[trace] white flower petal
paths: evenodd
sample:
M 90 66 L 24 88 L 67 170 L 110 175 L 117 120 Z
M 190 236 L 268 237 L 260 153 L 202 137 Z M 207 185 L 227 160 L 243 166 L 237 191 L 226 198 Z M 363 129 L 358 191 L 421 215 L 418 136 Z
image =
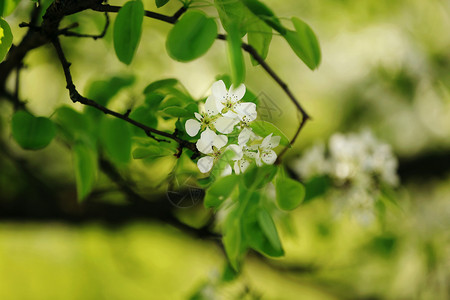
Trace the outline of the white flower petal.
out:
M 245 94 L 246 90 L 246 88 L 244 84 L 241 84 L 235 89 L 233 85 L 231 85 L 229 92 L 230 95 L 234 103 L 242 99 Z M 235 102 L 234 99 L 237 99 Z
M 226 165 L 224 169 L 221 174 L 221 176 L 225 176 L 233 174 L 232 173 L 232 169 L 230 165 Z
M 205 103 L 205 104 L 204 108 L 206 112 L 209 116 L 217 115 L 219 112 L 216 105 L 216 101 L 214 97 L 212 95 L 208 97 Z
M 221 80 L 219 80 L 214 83 L 211 88 L 212 95 L 217 99 L 215 100 L 220 100 L 227 97 L 228 93 L 224 82 Z
M 239 145 L 243 145 L 247 143 L 250 139 L 251 138 L 253 133 L 252 130 L 246 127 L 241 132 L 238 137 L 238 143 Z
M 235 173 L 239 175 L 240 174 L 239 161 L 235 161 L 234 165 L 234 169 Z
M 208 128 L 206 130 L 202 132 L 200 139 L 197 141 L 196 145 L 198 150 L 203 153 L 206 154 L 212 153 L 213 151 L 212 147 L 217 136 L 213 131 Z
M 227 143 L 228 141 L 228 137 L 224 135 L 216 135 L 215 139 L 214 137 L 213 146 L 214 146 L 219 149 L 223 148 Z
M 272 137 L 270 141 L 269 148 L 273 149 L 274 148 L 276 147 L 280 144 L 281 138 L 280 136 L 272 136 Z
M 212 157 L 208 156 L 204 157 L 203 157 L 198 160 L 197 165 L 200 171 L 200 172 L 205 173 L 209 172 L 212 168 L 213 166 L 214 160 Z
M 263 166 L 263 164 L 260 157 L 259 152 L 258 153 L 255 158 L 256 165 L 259 167 Z
M 236 161 L 241 159 L 243 156 L 243 154 L 242 147 L 241 147 L 237 145 L 234 144 L 230 145 L 226 148 L 232 150 L 235 154 L 236 155 L 232 158 L 231 159 Z
M 277 157 L 277 154 L 272 150 L 268 150 L 263 152 L 262 151 L 261 156 L 262 160 L 267 164 L 271 165 L 272 164 L 276 161 Z
M 194 119 L 190 119 L 186 121 L 185 126 L 186 131 L 188 134 L 188 135 L 192 137 L 198 134 L 199 131 L 201 126 L 200 122 Z
M 229 118 L 234 119 L 238 122 L 240 121 L 240 119 L 238 115 L 234 112 L 230 110 L 229 109 L 226 113 L 222 113 L 222 116 L 225 117 Z
M 261 148 L 269 148 L 270 142 L 272 138 L 273 133 L 272 135 L 272 133 L 270 134 L 269 135 L 265 137 L 261 143 Z
M 254 121 L 257 117 L 256 104 L 251 102 L 242 102 L 235 105 L 234 108 L 240 119 L 245 122 L 249 122 Z
M 241 172 L 245 172 L 247 170 L 251 163 L 249 160 L 245 159 L 244 159 L 240 161 L 240 166 Z
M 197 120 L 201 121 L 202 119 L 202 117 L 199 113 L 195 112 L 194 113 L 194 114 Z
M 234 128 L 235 125 L 237 124 L 238 120 L 230 118 L 224 117 L 219 117 L 214 123 L 215 128 L 221 133 L 226 134 L 228 134 L 232 132 Z

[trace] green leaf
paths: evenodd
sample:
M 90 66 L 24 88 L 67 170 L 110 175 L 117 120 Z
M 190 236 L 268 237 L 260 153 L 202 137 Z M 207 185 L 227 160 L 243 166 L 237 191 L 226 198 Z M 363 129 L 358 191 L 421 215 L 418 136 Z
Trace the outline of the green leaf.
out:
M 227 38 L 228 51 L 228 55 L 231 68 L 232 80 L 234 86 L 238 86 L 244 81 L 245 77 L 245 64 L 243 55 L 241 47 L 242 43 L 240 35 L 238 29 L 237 25 L 230 25 L 230 26 Z
M 324 195 L 327 191 L 331 183 L 330 182 L 330 178 L 327 176 L 317 176 L 312 178 L 305 182 L 305 189 L 306 193 L 304 201 L 305 203 L 310 201 L 320 196 Z
M 171 117 L 180 118 L 184 117 L 187 118 L 192 116 L 192 113 L 183 108 L 182 108 L 178 106 L 170 106 L 165 108 L 161 111 L 165 114 Z
M 147 147 L 139 147 L 133 150 L 133 151 L 132 155 L 134 159 L 159 158 L 169 156 L 174 154 L 174 152 L 169 150 L 170 149 L 160 147 L 158 146 L 151 146 Z
M 264 165 L 259 167 L 254 164 L 253 163 L 246 171 L 243 175 L 243 182 L 247 188 L 259 189 L 267 185 L 274 178 L 277 173 L 277 167 L 273 165 Z
M 241 216 L 239 216 L 239 210 L 235 209 L 234 211 L 231 211 L 227 217 L 224 227 L 224 232 L 222 240 L 224 245 L 225 251 L 227 255 L 229 261 L 234 270 L 239 271 L 239 265 L 246 248 L 245 245 L 245 241 L 243 238 L 241 219 Z
M 245 23 L 244 25 L 245 17 L 245 8 L 243 4 L 239 1 L 221 0 L 214 0 L 214 3 L 219 15 L 220 20 L 225 31 L 229 32 L 232 26 L 237 25 L 240 37 L 244 36 L 246 32 Z
M 43 117 L 36 117 L 26 111 L 20 110 L 13 115 L 12 120 L 12 136 L 21 147 L 28 150 L 36 150 L 41 149 L 45 147 L 51 142 L 54 137 L 56 132 L 55 127 L 53 123 L 50 119 Z
M 273 136 L 279 136 L 281 137 L 280 144 L 284 146 L 289 146 L 290 144 L 289 140 L 280 129 L 279 129 L 273 124 L 269 122 L 265 121 L 254 121 L 250 123 L 250 126 L 254 132 L 256 134 L 264 138 L 265 137 L 272 133 L 273 133 Z
M 260 209 L 258 212 L 258 222 L 261 228 L 268 239 L 273 248 L 281 252 L 282 248 L 281 244 L 276 227 L 272 218 L 268 212 L 264 209 Z
M 129 124 L 122 120 L 117 118 L 106 118 L 101 122 L 100 129 L 100 138 L 105 151 L 109 158 L 114 162 L 118 164 L 123 164 L 129 162 L 131 157 L 131 147 L 132 143 L 131 136 L 131 130 Z
M 149 107 L 145 105 L 146 106 L 140 106 L 133 110 L 130 115 L 129 117 L 133 120 L 134 120 L 147 126 L 152 128 L 156 128 L 158 121 L 154 110 L 150 109 Z M 134 125 L 132 130 L 134 135 L 141 136 L 142 136 L 146 135 L 144 131 L 141 129 L 135 126 Z
M 300 19 L 294 17 L 291 19 L 295 27 L 295 31 L 288 30 L 284 36 L 284 37 L 298 57 L 312 70 L 316 69 L 319 65 L 321 60 L 321 56 L 319 43 L 314 33 L 310 27 Z
M 208 18 L 203 12 L 197 11 L 187 11 L 182 17 L 174 26 L 169 33 L 166 42 L 166 48 L 169 56 L 178 61 L 185 62 L 193 60 L 205 54 L 214 42 L 217 36 L 217 26 L 215 20 L 212 18 Z
M 126 3 L 119 11 L 114 24 L 113 38 L 115 51 L 117 56 L 120 61 L 128 65 L 130 64 L 134 56 L 141 37 L 142 29 L 142 24 L 144 16 L 144 7 L 141 0 L 134 0 Z
M 115 76 L 111 78 L 106 80 L 99 80 L 93 81 L 89 84 L 86 92 L 86 96 L 91 99 L 104 106 L 106 106 L 111 99 L 123 88 L 129 86 L 134 83 L 135 78 L 132 76 Z
M 279 207 L 284 210 L 292 210 L 299 206 L 304 199 L 305 195 L 305 189 L 303 185 L 299 182 L 290 178 L 278 175 L 275 181 L 276 195 L 276 200 Z
M 159 8 L 163 6 L 169 2 L 169 0 L 155 0 L 155 5 L 156 3 L 157 8 Z
M 96 151 L 87 145 L 83 143 L 78 143 L 72 148 L 73 157 L 73 161 L 75 173 L 77 192 L 78 199 L 80 202 L 85 199 L 87 195 L 91 192 L 97 177 L 98 167 L 97 155 Z
M 234 270 L 232 266 L 228 263 L 225 266 L 223 271 L 221 277 L 222 282 L 230 282 L 236 279 L 240 274 L 240 273 Z
M 153 82 L 148 85 L 144 90 L 144 94 L 148 94 L 159 90 L 163 88 L 172 87 L 173 87 L 179 83 L 179 82 L 177 79 L 173 78 L 167 78 L 169 79 L 164 79 Z
M 231 194 L 236 186 L 239 180 L 239 176 L 235 175 L 227 175 L 229 176 L 222 177 L 215 181 L 206 191 L 204 202 L 205 207 L 210 208 L 216 208 L 220 206 Z
M 9 25 L 4 19 L 0 18 L 0 63 L 4 59 L 10 48 L 12 44 L 13 38 L 13 36 Z
M 284 255 L 284 251 L 281 247 L 281 243 L 277 242 L 273 236 L 273 242 L 278 246 L 274 247 L 272 243 L 267 236 L 266 230 L 273 235 L 273 228 L 269 229 L 271 225 L 265 224 L 266 229 L 262 228 L 261 221 L 268 222 L 263 216 L 264 220 L 260 221 L 260 211 L 259 202 L 260 194 L 256 192 L 252 192 L 251 197 L 249 204 L 246 208 L 244 213 L 242 216 L 244 237 L 250 247 L 263 254 L 273 257 L 279 257 Z
M 17 6 L 19 4 L 20 0 L 2 0 L 0 4 L 0 17 L 2 16 L 6 17 L 7 16 L 13 12 Z
M 165 96 L 156 92 L 152 92 L 145 95 L 145 103 L 149 109 L 153 110 L 151 111 L 156 111 L 163 100 L 164 100 Z
M 248 27 L 248 42 L 257 52 L 264 61 L 268 54 L 270 43 L 272 39 L 272 28 L 267 25 L 267 24 L 260 20 L 256 20 L 250 23 Z M 252 55 L 251 57 L 250 55 L 252 64 L 255 66 L 260 63 L 254 59 Z
M 91 130 L 88 118 L 83 114 L 67 106 L 63 106 L 58 108 L 55 112 L 55 119 L 56 123 L 60 126 L 64 134 L 69 140 L 74 141 L 88 137 Z
M 251 12 L 262 20 L 271 27 L 273 28 L 281 34 L 283 35 L 285 34 L 287 30 L 282 25 L 271 9 L 269 8 L 263 3 L 257 0 L 242 0 L 243 3 Z

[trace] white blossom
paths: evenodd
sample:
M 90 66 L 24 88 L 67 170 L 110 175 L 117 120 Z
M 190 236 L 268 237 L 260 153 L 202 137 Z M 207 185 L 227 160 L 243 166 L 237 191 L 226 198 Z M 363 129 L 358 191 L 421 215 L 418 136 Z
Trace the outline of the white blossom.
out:
M 248 123 L 256 119 L 257 115 L 256 108 L 256 104 L 251 102 L 242 102 L 241 100 L 246 92 L 246 88 L 244 84 L 239 85 L 236 89 L 232 84 L 229 90 L 226 89 L 225 83 L 221 80 L 214 83 L 212 87 L 212 94 L 215 98 L 217 108 L 222 115 L 229 118 L 236 119 L 247 124 Z
M 211 96 L 206 99 L 203 111 L 200 113 L 194 113 L 196 119 L 190 119 L 186 121 L 185 125 L 186 131 L 188 135 L 193 136 L 197 135 L 199 131 L 204 130 L 208 128 L 214 131 L 215 129 L 221 133 L 226 134 L 233 132 L 234 127 L 238 122 L 238 120 L 220 115 L 218 110 L 216 106 L 216 100 Z
M 263 163 L 270 165 L 273 164 L 276 160 L 277 159 L 277 155 L 273 149 L 279 145 L 281 138 L 280 136 L 271 136 L 274 134 L 270 134 L 258 145 L 253 145 L 248 148 L 251 150 L 256 150 L 255 160 L 258 167 L 263 165 Z

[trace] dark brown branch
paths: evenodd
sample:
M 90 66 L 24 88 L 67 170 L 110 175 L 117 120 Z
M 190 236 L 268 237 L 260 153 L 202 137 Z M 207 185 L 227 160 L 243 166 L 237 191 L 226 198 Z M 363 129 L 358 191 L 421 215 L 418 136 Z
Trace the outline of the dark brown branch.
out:
M 83 97 L 77 90 L 73 82 L 72 76 L 70 70 L 70 64 L 67 60 L 63 51 L 58 37 L 54 37 L 52 40 L 52 44 L 53 44 L 63 69 L 67 85 L 66 87 L 69 92 L 70 98 L 74 103 L 78 102 L 85 105 L 93 107 L 105 113 L 123 120 L 137 127 L 142 129 L 148 136 L 152 137 L 152 133 L 166 138 L 172 139 L 181 146 L 189 149 L 196 153 L 198 152 L 194 143 L 183 140 L 172 134 L 149 127 L 130 118 L 126 113 L 122 114 L 111 110 L 90 99 Z
M 183 6 L 172 16 L 169 16 L 150 11 L 145 10 L 145 16 L 150 18 L 155 19 L 172 24 L 176 23 L 180 17 L 185 11 L 186 13 L 187 8 Z M 106 12 L 117 13 L 121 8 L 121 6 L 117 6 L 105 4 L 106 5 L 101 5 L 94 7 L 90 8 L 93 10 L 101 12 Z
M 78 23 L 75 23 L 76 26 L 71 26 L 67 28 L 65 28 L 59 31 L 59 35 L 62 35 L 68 37 L 88 38 L 92 38 L 95 40 L 102 38 L 106 35 L 108 29 L 110 24 L 110 21 L 109 16 L 107 12 L 105 12 L 105 24 L 103 29 L 101 33 L 97 35 L 86 34 L 82 34 L 70 31 L 70 29 L 74 28 L 74 27 L 78 26 Z

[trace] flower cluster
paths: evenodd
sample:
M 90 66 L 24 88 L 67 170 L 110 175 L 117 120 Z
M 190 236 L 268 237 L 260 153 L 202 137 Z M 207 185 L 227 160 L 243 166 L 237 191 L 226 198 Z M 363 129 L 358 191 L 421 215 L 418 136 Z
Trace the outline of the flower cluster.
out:
M 233 164 L 233 168 L 229 165 L 222 171 L 222 175 L 227 175 L 232 173 L 234 168 L 235 173 L 239 174 L 247 169 L 253 161 L 259 166 L 266 164 L 273 164 L 278 156 L 273 149 L 279 145 L 281 137 L 270 134 L 264 138 L 256 135 L 250 127 L 250 123 L 254 121 L 257 117 L 256 104 L 251 102 L 246 102 L 242 101 L 246 91 L 246 86 L 242 84 L 236 88 L 232 84 L 228 91 L 222 79 L 221 80 L 214 83 L 211 89 L 211 94 L 206 100 L 204 106 L 200 108 L 200 113 L 195 113 L 195 119 L 186 120 L 185 127 L 187 134 L 193 137 L 200 133 L 200 137 L 196 144 L 198 150 L 205 155 L 199 159 L 197 164 L 199 169 L 202 173 L 206 173 L 210 171 L 214 164 L 225 151 L 230 150 L 234 151 Z
M 303 179 L 307 180 L 317 176 L 328 176 L 336 188 L 334 195 L 341 208 L 345 207 L 350 209 L 361 221 L 368 222 L 373 218 L 374 204 L 379 194 L 380 186 L 388 186 L 393 187 L 399 184 L 396 170 L 398 162 L 389 145 L 378 141 L 368 130 L 359 134 L 335 134 L 330 138 L 328 152 L 324 144 L 319 144 L 306 151 L 300 159 L 294 163 L 294 169 Z

